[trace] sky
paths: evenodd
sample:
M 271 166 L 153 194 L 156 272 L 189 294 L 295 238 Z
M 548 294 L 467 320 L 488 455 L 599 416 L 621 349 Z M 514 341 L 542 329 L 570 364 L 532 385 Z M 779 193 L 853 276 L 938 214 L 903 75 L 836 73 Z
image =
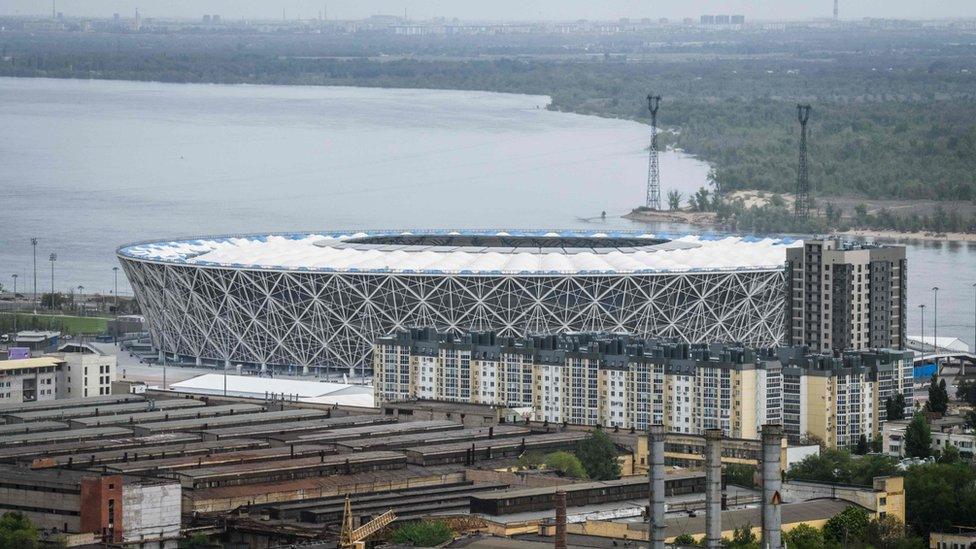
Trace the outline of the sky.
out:
M 128 16 L 138 7 L 143 17 L 163 17 L 198 18 L 205 14 L 216 13 L 227 19 L 281 18 L 283 9 L 288 18 L 317 18 L 325 8 L 329 19 L 357 19 L 376 14 L 407 14 L 410 19 L 425 19 L 437 16 L 465 19 L 498 20 L 553 20 L 639 18 L 673 18 L 696 17 L 701 14 L 742 14 L 751 19 L 807 19 L 831 16 L 833 0 L 53 0 L 66 16 L 109 17 L 116 12 Z M 841 19 L 859 19 L 865 17 L 880 17 L 918 19 L 976 17 L 976 0 L 840 0 Z M 50 15 L 52 0 L 1 0 L 0 15 Z

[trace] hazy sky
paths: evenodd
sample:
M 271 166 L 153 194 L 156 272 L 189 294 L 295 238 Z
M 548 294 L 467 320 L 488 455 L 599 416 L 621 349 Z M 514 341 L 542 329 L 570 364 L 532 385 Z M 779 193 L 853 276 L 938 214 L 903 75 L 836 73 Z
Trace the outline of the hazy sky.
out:
M 679 18 L 695 17 L 703 13 L 737 13 L 755 19 L 801 19 L 830 16 L 834 0 L 321 0 L 57 0 L 57 10 L 72 16 L 110 17 L 114 11 L 129 16 L 137 6 L 144 17 L 176 17 L 197 18 L 206 13 L 217 13 L 226 19 L 255 18 L 280 18 L 284 7 L 288 18 L 316 18 L 326 5 L 329 18 L 354 19 L 380 13 L 403 15 L 405 8 L 410 18 L 424 19 L 435 16 L 457 17 L 464 19 L 603 19 L 657 17 Z M 840 0 L 842 18 L 857 19 L 864 17 L 923 18 L 976 17 L 976 0 Z M 50 14 L 51 0 L 0 0 L 0 14 Z

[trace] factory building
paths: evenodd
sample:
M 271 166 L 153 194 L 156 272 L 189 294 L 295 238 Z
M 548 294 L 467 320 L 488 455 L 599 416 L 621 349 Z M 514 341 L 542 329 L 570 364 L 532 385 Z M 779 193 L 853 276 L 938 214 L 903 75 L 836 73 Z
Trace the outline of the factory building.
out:
M 793 444 L 812 433 L 831 446 L 855 446 L 861 433 L 869 439 L 879 433 L 885 418 L 884 401 L 902 392 L 912 403 L 912 364 L 909 352 L 882 350 L 848 352 L 841 356 L 809 354 L 804 347 L 780 349 L 776 352 L 723 345 L 693 345 L 655 340 L 640 340 L 621 335 L 578 334 L 510 339 L 491 332 L 466 334 L 459 337 L 426 329 L 405 330 L 378 340 L 374 352 L 374 389 L 377 403 L 417 400 L 436 400 L 503 406 L 522 411 L 523 417 L 538 421 L 646 430 L 650 424 L 663 424 L 669 432 L 702 435 L 707 429 L 721 429 L 726 437 L 757 440 L 760 426 L 771 421 L 782 422 Z
M 829 352 L 837 350 L 880 348 L 904 349 L 906 345 L 907 297 L 907 269 L 905 248 L 893 246 L 879 247 L 848 243 L 832 239 L 804 241 L 804 246 L 787 249 L 786 275 L 788 290 L 787 341 L 794 346 L 804 345 L 814 350 Z

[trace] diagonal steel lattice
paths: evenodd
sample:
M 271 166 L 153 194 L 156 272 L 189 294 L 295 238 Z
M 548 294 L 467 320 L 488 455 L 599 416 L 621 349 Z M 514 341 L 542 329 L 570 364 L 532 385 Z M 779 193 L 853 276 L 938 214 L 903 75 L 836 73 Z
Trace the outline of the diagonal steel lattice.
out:
M 553 276 L 377 273 L 373 274 L 306 272 L 187 265 L 119 257 L 149 325 L 154 345 L 181 356 L 255 365 L 371 370 L 371 349 L 374 339 L 399 329 L 420 326 L 454 331 L 495 330 L 506 337 L 576 331 L 629 333 L 642 337 L 666 337 L 691 342 L 739 342 L 753 346 L 771 346 L 781 344 L 784 324 L 784 272 L 780 269 L 715 272 Z

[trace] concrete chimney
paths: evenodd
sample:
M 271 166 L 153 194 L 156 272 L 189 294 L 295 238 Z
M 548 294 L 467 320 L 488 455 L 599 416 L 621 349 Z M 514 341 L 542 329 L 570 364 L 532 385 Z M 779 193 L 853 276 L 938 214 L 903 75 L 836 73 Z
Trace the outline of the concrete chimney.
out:
M 706 507 L 705 511 L 706 531 L 706 547 L 710 549 L 717 549 L 721 547 L 722 533 L 721 519 L 722 503 L 721 489 L 722 479 L 722 468 L 721 459 L 723 431 L 719 429 L 707 429 L 705 435 L 706 442 L 705 453 L 705 493 Z
M 761 466 L 762 486 L 762 532 L 761 547 L 765 549 L 782 549 L 781 516 L 781 499 L 780 492 L 782 483 L 780 465 L 783 430 L 782 425 L 769 424 L 762 426 L 762 462 Z
M 566 526 L 567 522 L 566 513 L 566 495 L 565 491 L 559 490 L 555 492 L 555 503 L 556 507 L 555 514 L 555 549 L 567 549 L 567 535 Z
M 648 457 L 650 492 L 649 536 L 651 549 L 665 549 L 665 467 L 664 463 L 665 429 L 661 424 L 650 425 L 648 433 Z

